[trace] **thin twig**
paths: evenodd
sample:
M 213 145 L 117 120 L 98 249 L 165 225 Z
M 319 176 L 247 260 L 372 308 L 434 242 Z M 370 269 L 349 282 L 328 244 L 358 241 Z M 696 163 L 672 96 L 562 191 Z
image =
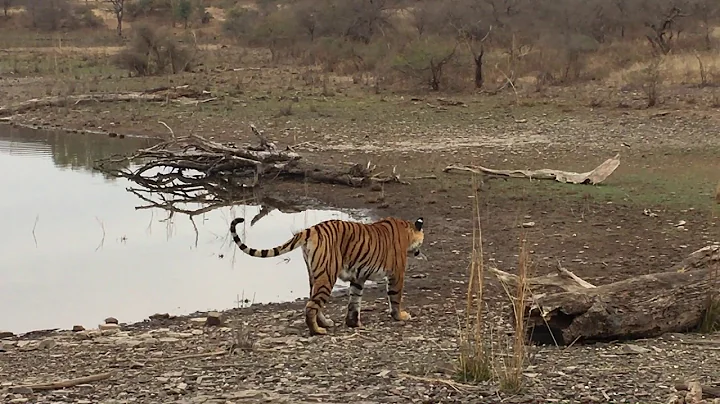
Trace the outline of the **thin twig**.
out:
M 452 388 L 458 392 L 462 392 L 461 388 L 462 389 L 471 390 L 477 390 L 481 387 L 461 383 L 457 382 L 447 379 L 433 378 L 417 376 L 412 375 L 403 373 L 397 373 L 397 376 L 403 378 L 430 383 L 437 383 L 444 384 Z
M 16 386 L 12 386 L 13 390 L 28 388 L 34 391 L 53 390 L 61 389 L 103 380 L 110 378 L 113 373 L 111 372 L 107 372 L 94 375 L 72 379 L 68 379 L 44 384 L 33 384 Z
M 39 214 L 37 214 L 35 220 L 32 230 L 32 234 L 35 244 L 36 248 L 38 247 L 37 240 L 35 232 L 37 224 L 39 220 Z
M 102 232 L 102 236 L 101 240 L 99 244 L 96 248 L 95 251 L 98 251 L 104 244 L 104 242 L 106 234 L 103 222 L 96 216 L 95 218 L 96 220 L 99 224 L 101 228 Z
M 170 132 L 173 139 L 176 139 L 175 133 L 174 132 L 166 123 L 162 121 L 158 121 L 158 123 L 159 123 L 166 127 Z

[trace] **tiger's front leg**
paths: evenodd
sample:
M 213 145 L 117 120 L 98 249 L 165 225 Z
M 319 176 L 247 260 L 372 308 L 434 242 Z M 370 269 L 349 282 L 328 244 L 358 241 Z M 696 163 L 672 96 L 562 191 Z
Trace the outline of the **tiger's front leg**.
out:
M 364 280 L 360 280 L 356 281 L 350 281 L 348 309 L 345 320 L 346 326 L 354 328 L 362 326 L 359 318 L 360 314 L 360 309 L 362 298 L 364 284 Z
M 389 275 L 387 281 L 387 293 L 390 309 L 391 317 L 398 321 L 406 321 L 411 319 L 411 315 L 405 311 L 401 309 L 402 294 L 404 283 L 404 277 L 401 273 L 397 275 Z

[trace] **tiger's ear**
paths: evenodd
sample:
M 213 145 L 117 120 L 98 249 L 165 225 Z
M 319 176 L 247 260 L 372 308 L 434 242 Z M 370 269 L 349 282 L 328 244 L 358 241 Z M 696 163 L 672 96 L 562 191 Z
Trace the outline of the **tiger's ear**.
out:
M 421 231 L 424 223 L 422 216 L 415 221 L 415 228 L 417 231 Z

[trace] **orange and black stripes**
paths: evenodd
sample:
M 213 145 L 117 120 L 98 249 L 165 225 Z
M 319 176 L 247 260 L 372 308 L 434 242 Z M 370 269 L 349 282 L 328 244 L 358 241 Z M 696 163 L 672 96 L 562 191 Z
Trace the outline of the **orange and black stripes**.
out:
M 298 233 L 286 243 L 280 246 L 269 249 L 258 250 L 253 248 L 251 248 L 244 244 L 239 237 L 236 231 L 237 224 L 245 222 L 243 218 L 236 218 L 231 222 L 230 231 L 234 241 L 242 251 L 249 255 L 256 257 L 261 257 L 263 258 L 281 255 L 293 250 L 302 244 L 309 237 L 310 229 L 308 229 L 303 233 Z
M 408 252 L 413 252 L 418 255 L 424 239 L 422 228 L 424 219 L 419 218 L 414 223 L 395 218 L 388 218 L 368 224 L 338 220 L 331 220 L 319 223 L 296 234 L 285 243 L 270 249 L 259 250 L 249 247 L 242 242 L 236 232 L 236 225 L 245 221 L 241 218 L 236 218 L 231 222 L 230 231 L 234 241 L 243 252 L 254 257 L 275 257 L 301 247 L 306 262 L 311 290 L 310 298 L 306 306 L 306 322 L 312 334 L 324 334 L 326 326 L 333 322 L 324 318 L 322 310 L 329 299 L 337 278 L 351 283 L 351 290 L 346 323 L 350 326 L 359 326 L 359 312 L 363 284 L 368 280 L 388 279 L 388 296 L 392 317 L 398 320 L 405 320 L 411 317 L 400 309 L 401 298 Z

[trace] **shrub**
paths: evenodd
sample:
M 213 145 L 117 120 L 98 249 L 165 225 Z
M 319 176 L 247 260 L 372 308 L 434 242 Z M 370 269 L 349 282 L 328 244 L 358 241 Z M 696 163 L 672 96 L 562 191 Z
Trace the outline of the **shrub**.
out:
M 393 63 L 393 67 L 405 74 L 415 77 L 428 84 L 431 89 L 435 91 L 440 90 L 443 79 L 443 73 L 445 66 L 454 59 L 458 44 L 448 44 L 436 37 L 426 37 L 428 38 L 414 40 L 402 51 L 398 54 Z
M 139 25 L 134 27 L 134 33 L 131 43 L 115 56 L 114 62 L 117 67 L 127 70 L 139 76 L 158 75 L 167 73 L 174 74 L 184 71 L 190 71 L 193 55 L 189 49 L 180 45 L 167 31 L 153 28 L 147 25 Z
M 85 6 L 75 6 L 67 0 L 33 0 L 27 2 L 26 7 L 27 25 L 31 28 L 43 31 L 72 30 L 82 28 L 94 28 L 102 26 L 103 22 L 99 18 L 93 14 L 91 7 Z

